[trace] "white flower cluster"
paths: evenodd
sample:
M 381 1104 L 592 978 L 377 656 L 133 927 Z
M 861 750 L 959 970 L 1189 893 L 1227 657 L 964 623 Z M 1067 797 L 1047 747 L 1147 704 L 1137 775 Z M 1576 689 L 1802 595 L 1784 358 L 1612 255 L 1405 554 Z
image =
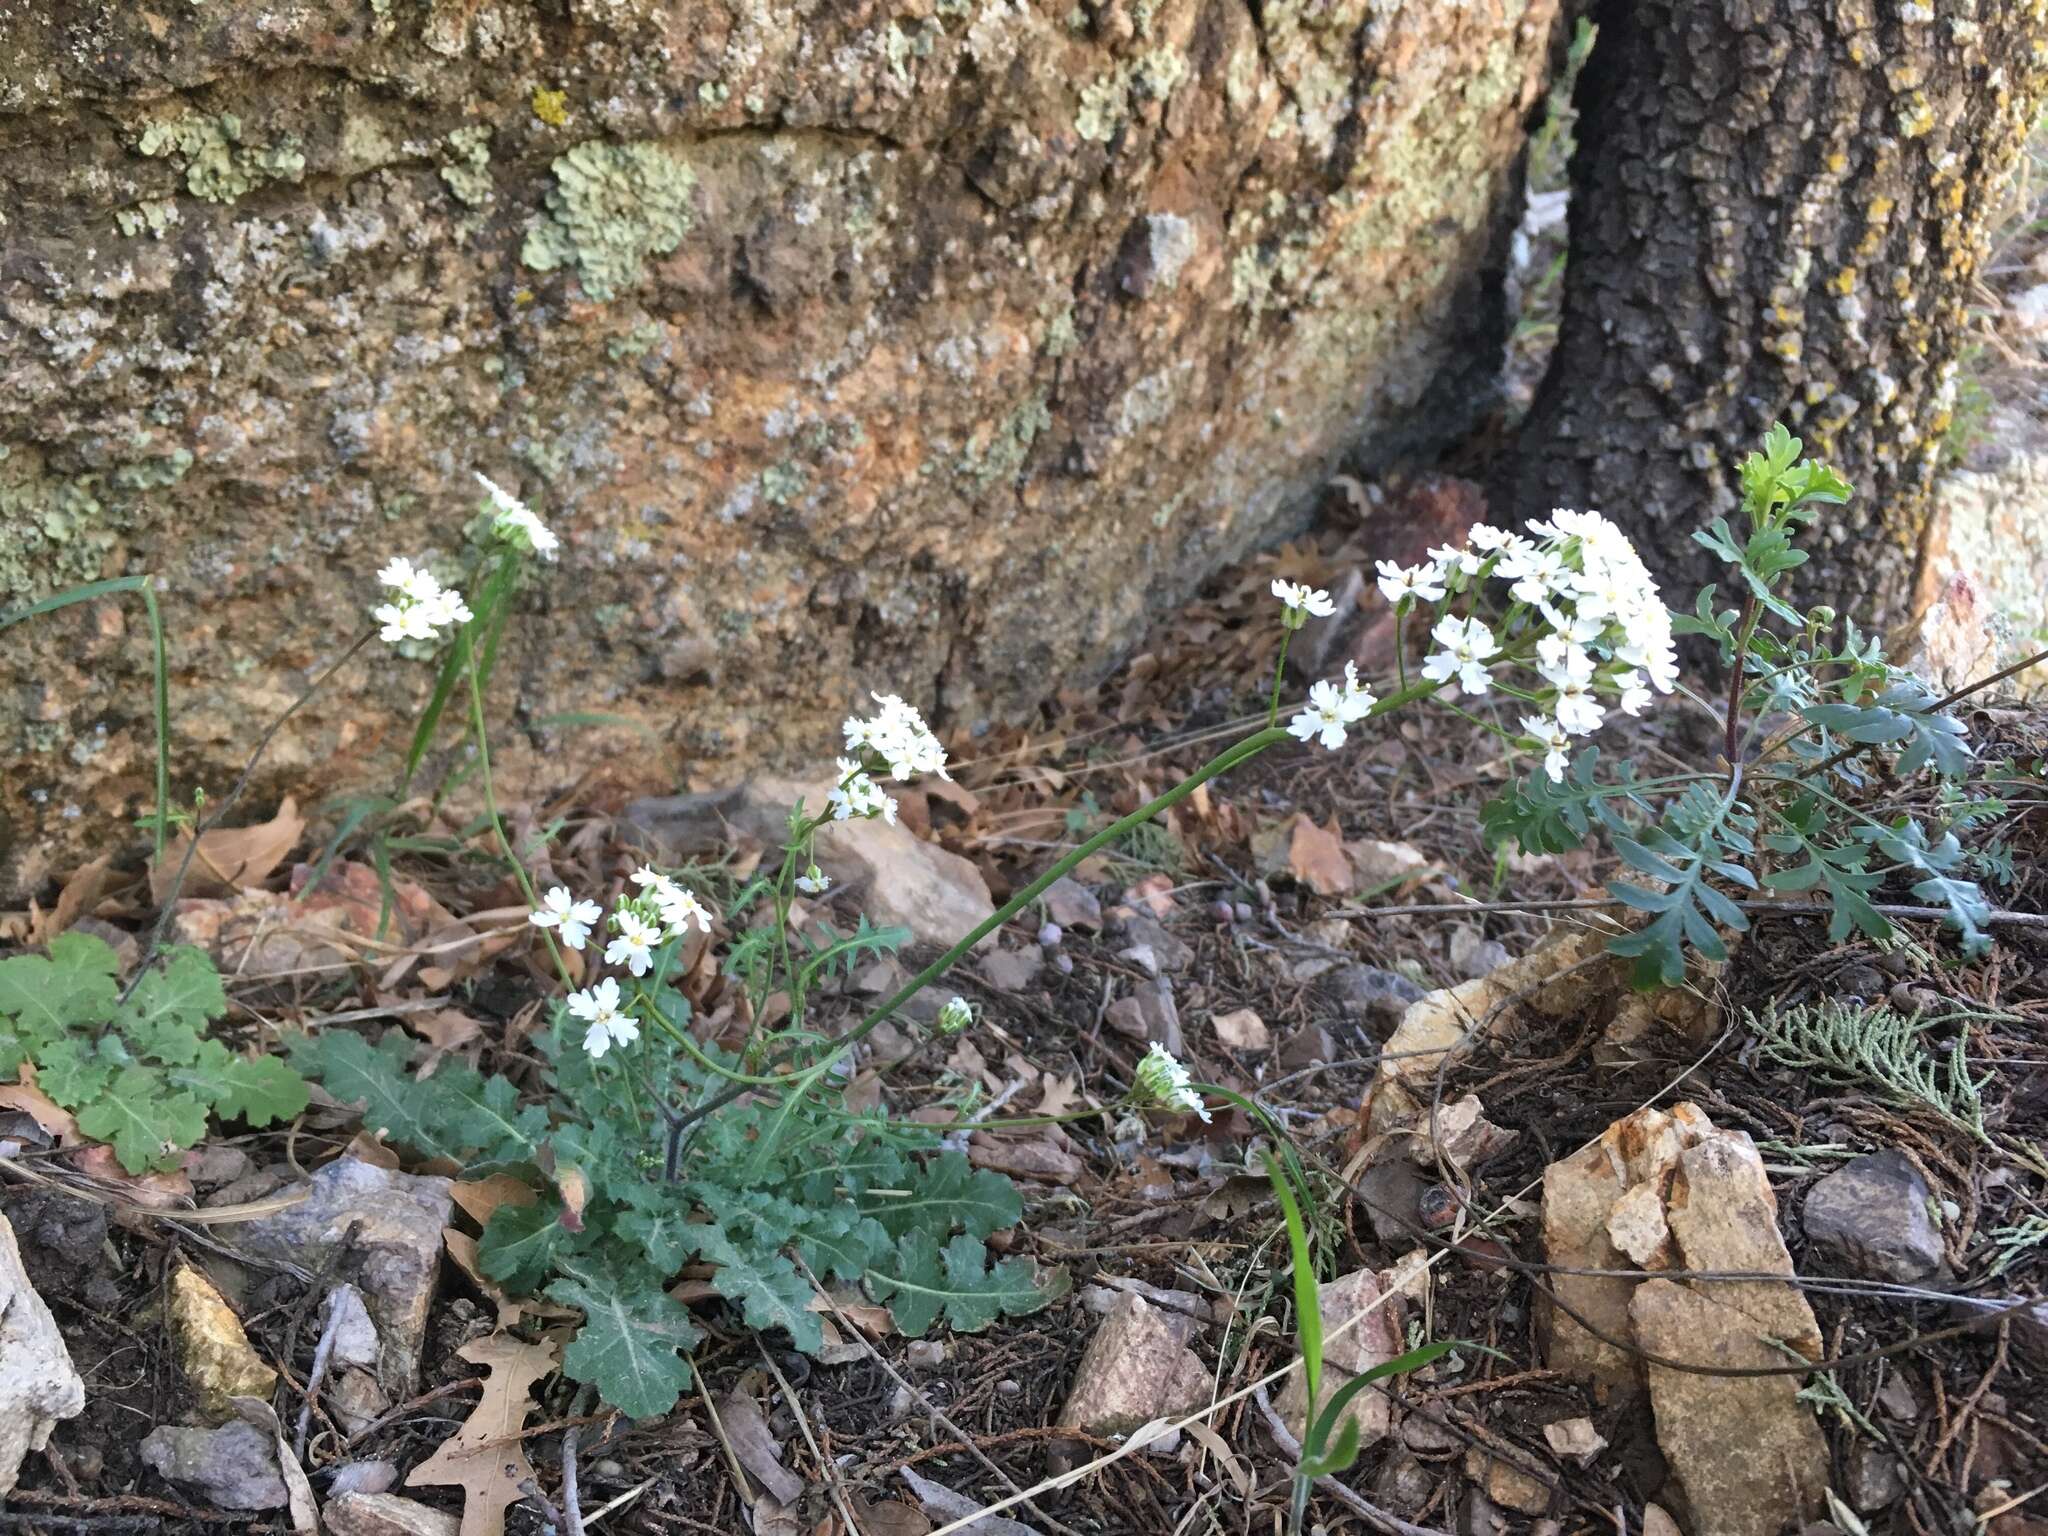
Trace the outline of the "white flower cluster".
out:
M 872 694 L 880 709 L 871 717 L 849 716 L 842 725 L 849 756 L 837 760 L 839 781 L 828 797 L 833 820 L 865 819 L 878 815 L 893 825 L 897 813 L 896 802 L 874 782 L 873 773 L 884 770 L 899 783 L 928 772 L 948 779 L 945 750 L 916 708 L 895 695 Z
M 1470 529 L 1465 547 L 1442 546 L 1418 567 L 1378 561 L 1380 590 L 1395 605 L 1433 604 L 1480 590 L 1489 579 L 1508 582 L 1509 605 L 1497 629 L 1475 616 L 1442 615 L 1430 632 L 1434 648 L 1422 663 L 1423 677 L 1473 695 L 1488 693 L 1503 665 L 1529 666 L 1537 676 L 1535 687 L 1511 689 L 1539 707 L 1521 718 L 1522 731 L 1545 752 L 1545 770 L 1554 781 L 1563 779 L 1572 738 L 1589 734 L 1603 724 L 1610 700 L 1626 714 L 1640 714 L 1656 692 L 1671 692 L 1677 681 L 1677 664 L 1669 613 L 1631 541 L 1599 512 L 1556 509 L 1548 520 L 1529 520 L 1532 537 L 1481 524 Z
M 1134 1097 L 1138 1103 L 1181 1113 L 1194 1113 L 1205 1123 L 1211 1122 L 1211 1115 L 1201 1096 L 1195 1089 L 1187 1068 L 1155 1041 L 1137 1067 L 1134 1082 Z
M 631 876 L 643 894 L 620 899 L 609 922 L 614 934 L 607 944 L 603 958 L 609 964 L 622 966 L 635 978 L 645 975 L 653 964 L 653 951 L 665 940 L 682 936 L 693 926 L 708 935 L 713 926 L 713 916 L 695 894 L 652 868 L 643 866 Z M 639 1036 L 637 1025 L 621 1009 L 618 981 L 609 977 L 586 989 L 571 994 L 566 1003 L 570 1014 L 588 1024 L 583 1045 L 592 1057 L 600 1057 L 613 1045 L 628 1045 Z M 566 948 L 581 951 L 603 917 L 597 902 L 576 899 L 568 889 L 559 886 L 549 890 L 527 920 L 535 927 L 554 930 Z
M 1324 748 L 1334 751 L 1346 744 L 1348 727 L 1366 716 L 1377 703 L 1377 697 L 1360 684 L 1355 662 L 1347 662 L 1342 686 L 1322 679 L 1311 687 L 1306 707 L 1294 716 L 1287 727 L 1289 734 L 1304 742 L 1318 739 Z
M 441 627 L 469 621 L 473 616 L 458 590 L 443 588 L 432 573 L 402 557 L 394 557 L 378 574 L 379 583 L 394 592 L 394 599 L 373 609 L 373 616 L 381 626 L 380 639 L 395 644 L 404 640 L 429 640 L 437 638 Z
M 971 1025 L 974 1016 L 972 1006 L 963 998 L 956 995 L 948 1000 L 941 1008 L 934 1021 L 934 1030 L 942 1036 L 957 1035 Z
M 519 548 L 528 549 L 549 560 L 554 560 L 560 540 L 527 505 L 479 472 L 475 477 L 491 501 L 495 513 L 494 532 L 502 540 Z

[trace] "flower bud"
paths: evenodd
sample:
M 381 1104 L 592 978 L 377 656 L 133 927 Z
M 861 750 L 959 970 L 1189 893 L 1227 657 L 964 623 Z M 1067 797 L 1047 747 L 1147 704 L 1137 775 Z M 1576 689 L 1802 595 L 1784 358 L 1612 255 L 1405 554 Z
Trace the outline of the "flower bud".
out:
M 973 1022 L 973 1011 L 971 1005 L 963 998 L 956 995 L 947 1001 L 940 1010 L 934 1022 L 934 1029 L 940 1036 L 950 1036 L 959 1034 Z

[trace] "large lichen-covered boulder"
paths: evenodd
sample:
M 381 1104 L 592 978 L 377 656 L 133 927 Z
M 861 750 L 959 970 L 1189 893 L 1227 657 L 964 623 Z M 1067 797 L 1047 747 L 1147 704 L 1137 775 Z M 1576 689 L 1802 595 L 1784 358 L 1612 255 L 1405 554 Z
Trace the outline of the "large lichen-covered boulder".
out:
M 0 13 L 0 604 L 113 574 L 153 573 L 170 628 L 177 784 L 223 787 L 262 726 L 365 626 L 380 562 L 404 552 L 458 582 L 476 554 L 479 469 L 530 499 L 566 540 L 561 562 L 528 591 L 499 671 L 497 768 L 515 787 L 562 780 L 578 757 L 652 783 L 821 749 L 845 706 L 883 687 L 967 725 L 1012 713 L 1115 653 L 1220 563 L 1287 528 L 1343 450 L 1378 459 L 1444 435 L 1497 361 L 1484 279 L 1510 216 L 1524 118 L 1542 90 L 1557 0 L 898 0 L 209 0 L 205 5 L 53 0 Z M 0 892 L 30 887 L 152 797 L 146 632 L 114 597 L 15 626 L 0 641 Z M 432 669 L 376 648 L 345 670 L 273 747 L 258 790 L 388 784 Z

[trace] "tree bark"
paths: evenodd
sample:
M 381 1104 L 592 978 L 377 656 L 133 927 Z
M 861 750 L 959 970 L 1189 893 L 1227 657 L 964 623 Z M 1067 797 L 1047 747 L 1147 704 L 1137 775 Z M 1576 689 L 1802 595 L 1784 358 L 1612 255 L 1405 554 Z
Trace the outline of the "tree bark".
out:
M 1854 500 L 1808 537 L 1813 561 L 1796 574 L 1795 590 L 1871 624 L 1905 619 L 1921 606 L 1916 577 L 1971 293 L 2005 182 L 2042 95 L 2048 9 L 2038 0 L 1937 4 L 1876 0 L 1596 0 L 1597 43 L 1578 84 L 1566 289 L 1559 344 L 1522 433 L 1512 474 L 1515 507 L 1598 506 L 1635 535 L 1674 607 L 1689 608 L 1697 587 L 1726 573 L 1689 534 L 1735 504 L 1735 468 L 1772 421 L 1781 419 L 1856 486 Z

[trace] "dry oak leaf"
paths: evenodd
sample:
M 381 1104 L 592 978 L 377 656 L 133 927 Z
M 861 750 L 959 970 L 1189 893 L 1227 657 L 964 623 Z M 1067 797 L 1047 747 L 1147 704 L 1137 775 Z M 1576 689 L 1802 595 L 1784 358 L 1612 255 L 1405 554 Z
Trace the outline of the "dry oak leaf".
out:
M 506 1507 L 522 1498 L 521 1485 L 536 1475 L 518 1436 L 534 1406 L 529 1394 L 533 1385 L 558 1368 L 553 1350 L 497 1334 L 470 1342 L 458 1351 L 460 1357 L 489 1371 L 479 1403 L 461 1428 L 407 1477 L 407 1487 L 458 1484 L 466 1491 L 459 1536 L 503 1536 Z
M 1319 895 L 1331 897 L 1347 894 L 1353 887 L 1355 875 L 1334 818 L 1328 828 L 1320 827 L 1304 814 L 1298 816 L 1292 825 L 1288 855 L 1288 871 Z
M 286 796 L 272 820 L 249 827 L 212 829 L 200 835 L 181 893 L 186 896 L 209 896 L 256 886 L 273 872 L 298 842 L 306 826 L 292 797 Z M 152 899 L 161 904 L 169 895 L 192 838 L 188 831 L 169 841 L 160 857 L 150 861 L 149 880 Z

